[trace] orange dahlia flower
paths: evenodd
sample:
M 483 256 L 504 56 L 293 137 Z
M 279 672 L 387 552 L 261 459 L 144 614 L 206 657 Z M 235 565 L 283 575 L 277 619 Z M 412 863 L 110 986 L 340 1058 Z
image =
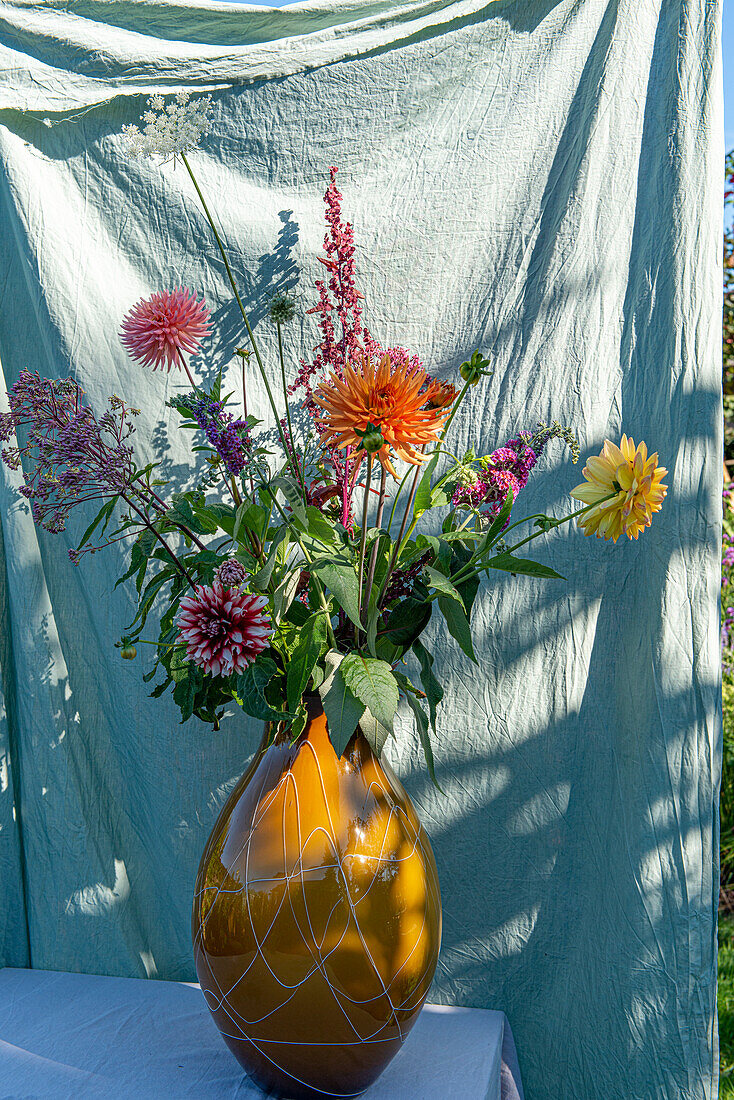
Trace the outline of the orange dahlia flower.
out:
M 383 468 L 395 478 L 396 474 L 391 461 L 393 454 L 407 463 L 417 465 L 425 460 L 416 447 L 436 440 L 448 413 L 449 394 L 441 383 L 433 382 L 424 370 L 412 368 L 407 362 L 403 365 L 393 364 L 387 353 L 378 363 L 367 355 L 359 363 L 346 365 L 343 380 L 333 373 L 314 392 L 314 401 L 324 411 L 319 417 L 326 445 L 341 448 L 362 446 L 362 437 L 370 424 L 379 430 L 385 442 L 375 453 Z M 431 407 L 435 398 L 443 403 L 439 407 Z
M 593 507 L 579 518 L 578 522 L 587 536 L 594 535 L 615 541 L 623 534 L 636 540 L 640 532 L 651 524 L 652 515 L 661 509 L 668 488 L 662 481 L 668 470 L 658 464 L 658 453 L 649 456 L 644 441 L 635 447 L 634 440 L 623 435 L 619 447 L 607 439 L 600 455 L 590 457 L 582 473 L 586 480 L 569 493 L 573 498 Z

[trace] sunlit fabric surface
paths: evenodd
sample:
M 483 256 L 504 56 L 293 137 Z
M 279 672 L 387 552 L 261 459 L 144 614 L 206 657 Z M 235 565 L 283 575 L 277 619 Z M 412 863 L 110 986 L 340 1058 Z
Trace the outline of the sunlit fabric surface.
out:
M 139 296 L 181 283 L 204 292 L 219 325 L 197 368 L 208 379 L 220 365 L 237 386 L 232 351 L 244 337 L 185 171 L 128 161 L 119 131 L 139 117 L 151 90 L 210 89 L 216 105 L 213 132 L 193 161 L 222 226 L 244 297 L 274 371 L 275 340 L 265 313 L 273 291 L 294 284 L 303 307 L 311 306 L 323 231 L 321 197 L 334 162 L 357 237 L 359 281 L 374 336 L 417 350 L 430 370 L 449 377 L 476 346 L 490 354 L 496 373 L 472 392 L 455 426 L 454 449 L 486 452 L 542 417 L 577 425 L 584 457 L 624 430 L 660 451 L 672 487 L 663 510 L 639 542 L 607 546 L 564 527 L 538 552 L 567 582 L 490 577 L 477 605 L 478 669 L 465 660 L 435 621 L 427 638 L 448 685 L 435 752 L 443 796 L 430 787 L 407 715 L 388 754 L 407 783 L 435 846 L 444 899 L 444 943 L 432 1001 L 505 1010 L 516 1036 L 526 1090 L 532 1100 L 702 1099 L 715 1096 L 715 903 L 720 723 L 717 602 L 720 513 L 720 237 L 722 124 L 719 81 L 718 3 L 701 0 L 513 0 L 441 2 L 307 3 L 279 10 L 201 3 L 15 2 L 0 3 L 0 352 L 6 386 L 25 368 L 79 378 L 96 408 L 115 390 L 140 407 L 139 455 L 149 435 L 163 475 L 185 485 L 194 459 L 165 402 L 182 382 L 131 364 L 116 337 L 123 314 Z M 181 727 L 170 699 L 154 702 L 140 679 L 147 662 L 123 663 L 113 645 L 134 610 L 129 592 L 112 588 L 124 558 L 118 547 L 71 567 L 66 553 L 82 530 L 81 519 L 63 535 L 37 534 L 12 477 L 2 470 L 4 719 L 0 732 L 0 960 L 7 965 L 191 980 L 189 908 L 197 861 L 219 809 L 257 742 L 256 725 L 234 716 L 218 734 L 193 721 Z M 563 509 L 581 473 L 556 444 L 533 477 L 517 510 Z M 290 362 L 318 341 L 313 317 L 305 315 L 285 335 Z M 252 373 L 252 405 L 267 419 L 265 400 Z
M 199 987 L 191 984 L 9 969 L 0 971 L 0 1063 L 2 1097 L 51 1097 L 55 1100 L 107 1100 L 111 1093 L 126 1100 L 202 1100 L 257 1100 L 265 1094 L 245 1078 L 239 1065 L 216 1030 Z M 382 1077 L 363 1094 L 367 1100 L 524 1100 L 512 1033 L 502 1012 L 425 1005 L 411 1034 Z M 440 1062 L 433 1057 L 438 1045 L 443 1051 Z

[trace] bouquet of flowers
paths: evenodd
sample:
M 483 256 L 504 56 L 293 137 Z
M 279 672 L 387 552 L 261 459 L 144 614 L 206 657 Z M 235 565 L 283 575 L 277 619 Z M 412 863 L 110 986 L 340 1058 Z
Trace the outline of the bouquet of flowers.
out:
M 184 721 L 194 715 L 216 727 L 230 702 L 296 739 L 306 726 L 308 696 L 319 693 L 336 753 L 341 754 L 359 726 L 378 755 L 391 732 L 400 698 L 410 705 L 433 777 L 430 734 L 444 691 L 422 637 L 434 613 L 442 616 L 450 636 L 473 662 L 472 609 L 482 576 L 492 570 L 552 579 L 560 574 L 517 551 L 574 517 L 588 536 L 638 538 L 667 493 L 657 455 L 624 436 L 587 462 L 582 483 L 569 493 L 582 506 L 560 518 L 541 513 L 515 520 L 516 501 L 551 439 L 566 441 L 575 463 L 579 448 L 572 431 L 556 422 L 521 431 L 490 454 L 453 453 L 450 428 L 467 393 L 492 371 L 480 350 L 467 357 L 455 379 L 435 379 L 411 350 L 382 346 L 368 331 L 355 281 L 353 227 L 343 220 L 334 167 L 325 196 L 324 278 L 316 282 L 319 345 L 292 369 L 284 358 L 282 330 L 297 310 L 293 296 L 283 291 L 271 302 L 270 319 L 278 333 L 279 361 L 265 362 L 242 302 L 220 234 L 192 169 L 189 154 L 209 128 L 210 97 L 190 101 L 182 94 L 167 107 L 161 97 L 153 97 L 142 128 L 125 128 L 133 154 L 181 160 L 201 201 L 242 318 L 242 346 L 231 349 L 241 368 L 241 393 L 224 393 L 221 373 L 211 387 L 198 382 L 193 364 L 213 326 L 206 303 L 185 287 L 160 292 L 135 304 L 122 322 L 121 339 L 132 357 L 147 368 L 183 371 L 191 389 L 169 400 L 202 459 L 195 489 L 174 493 L 153 461 L 140 465 L 133 442 L 137 409 L 113 394 L 105 411 L 91 409 L 75 379 L 50 380 L 24 370 L 8 393 L 9 411 L 0 420 L 4 461 L 22 470 L 35 521 L 51 532 L 63 532 L 71 510 L 94 502 L 100 507 L 69 556 L 74 563 L 121 539 L 131 542 L 129 564 L 119 581 L 136 585 L 138 610 L 119 643 L 123 658 L 134 658 L 140 644 L 153 645 L 154 663 L 144 677 L 157 697 L 171 688 Z M 257 370 L 273 413 L 270 431 L 248 412 L 247 375 Z M 530 524 L 529 533 L 516 539 L 519 524 Z M 156 618 L 158 637 L 144 637 Z

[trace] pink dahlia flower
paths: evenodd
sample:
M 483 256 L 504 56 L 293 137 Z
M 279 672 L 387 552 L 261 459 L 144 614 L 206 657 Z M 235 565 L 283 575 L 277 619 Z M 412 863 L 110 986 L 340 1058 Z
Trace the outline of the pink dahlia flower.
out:
M 142 299 L 133 306 L 123 320 L 120 335 L 121 341 L 133 358 L 154 369 L 165 367 L 169 372 L 172 365 L 181 366 L 181 353 L 195 354 L 199 348 L 201 341 L 210 331 L 209 313 L 204 302 L 198 300 L 194 294 L 186 288 L 179 287 L 173 290 L 156 293 L 147 299 Z
M 266 603 L 266 596 L 249 594 L 240 590 L 225 587 L 216 579 L 212 586 L 197 586 L 194 594 L 182 598 L 177 619 L 179 640 L 187 644 L 187 657 L 204 670 L 215 676 L 240 673 L 267 647 L 272 631 L 269 617 L 261 612 Z

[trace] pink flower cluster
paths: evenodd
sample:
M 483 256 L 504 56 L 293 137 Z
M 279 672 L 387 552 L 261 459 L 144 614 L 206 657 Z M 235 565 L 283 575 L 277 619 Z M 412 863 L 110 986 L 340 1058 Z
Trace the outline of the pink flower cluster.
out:
M 211 586 L 198 585 L 193 595 L 182 598 L 177 620 L 179 640 L 187 646 L 186 657 L 212 676 L 227 676 L 240 673 L 267 647 L 272 631 L 270 620 L 263 612 L 268 599 L 262 595 L 255 596 L 236 588 L 227 588 L 217 578 Z
M 313 394 L 316 386 L 332 372 L 339 378 L 343 377 L 345 365 L 366 356 L 380 360 L 385 350 L 371 335 L 362 320 L 361 294 L 356 289 L 354 262 L 355 251 L 353 225 L 343 220 L 341 207 L 342 195 L 336 184 L 337 167 L 331 166 L 330 183 L 324 196 L 327 230 L 324 240 L 325 257 L 318 257 L 328 272 L 328 283 L 317 279 L 315 283 L 319 295 L 317 305 L 306 312 L 317 315 L 321 338 L 311 363 L 301 358 L 295 381 L 289 388 L 290 395 L 305 390 L 303 406 L 319 433 L 323 434 Z M 343 454 L 334 448 L 326 456 L 333 471 L 334 483 L 339 486 L 341 501 L 341 521 L 346 527 L 350 521 L 352 495 L 356 484 L 355 473 L 364 458 L 364 451 L 354 454 L 347 448 Z M 421 369 L 420 359 L 403 348 L 389 348 L 391 362 L 401 366 L 407 361 L 415 371 Z
M 345 365 L 365 355 L 374 358 L 382 358 L 384 349 L 371 335 L 362 320 L 361 295 L 356 288 L 354 264 L 355 251 L 353 225 L 342 220 L 341 201 L 343 197 L 336 184 L 337 167 L 331 166 L 330 171 L 330 183 L 324 196 L 327 231 L 324 240 L 325 257 L 318 257 L 329 274 L 328 284 L 321 280 L 314 281 L 320 297 L 317 304 L 306 313 L 317 314 L 321 340 L 315 349 L 315 356 L 310 363 L 302 359 L 295 381 L 288 389 L 291 394 L 303 388 L 306 392 L 305 407 L 313 414 L 316 410 L 311 401 L 315 374 L 320 380 L 331 371 L 342 378 Z M 421 369 L 420 359 L 402 348 L 389 348 L 392 362 L 400 367 L 408 361 L 415 370 Z M 336 321 L 340 324 L 337 332 Z
M 458 485 L 452 497 L 452 506 L 479 509 L 487 516 L 495 517 L 501 510 L 509 491 L 515 501 L 519 492 L 526 486 L 531 471 L 537 462 L 539 455 L 527 442 L 522 433 L 518 438 L 512 439 L 503 447 L 497 449 L 482 462 L 482 469 L 478 472 L 476 482 L 470 486 Z
M 362 311 L 354 277 L 354 244 L 353 225 L 342 220 L 341 211 L 342 195 L 336 184 L 337 168 L 332 166 L 330 170 L 330 182 L 325 195 L 327 231 L 324 240 L 325 258 L 318 257 L 329 274 L 328 285 L 322 280 L 316 280 L 315 284 L 319 297 L 317 305 L 306 312 L 317 314 L 322 341 L 316 346 L 314 360 L 309 363 L 302 358 L 296 380 L 290 388 L 291 394 L 302 388 L 306 391 L 305 407 L 313 414 L 312 397 L 314 375 L 333 371 L 341 378 L 345 363 L 363 353 L 362 335 L 369 336 L 362 324 Z M 337 335 L 334 314 L 340 323 L 341 332 Z

